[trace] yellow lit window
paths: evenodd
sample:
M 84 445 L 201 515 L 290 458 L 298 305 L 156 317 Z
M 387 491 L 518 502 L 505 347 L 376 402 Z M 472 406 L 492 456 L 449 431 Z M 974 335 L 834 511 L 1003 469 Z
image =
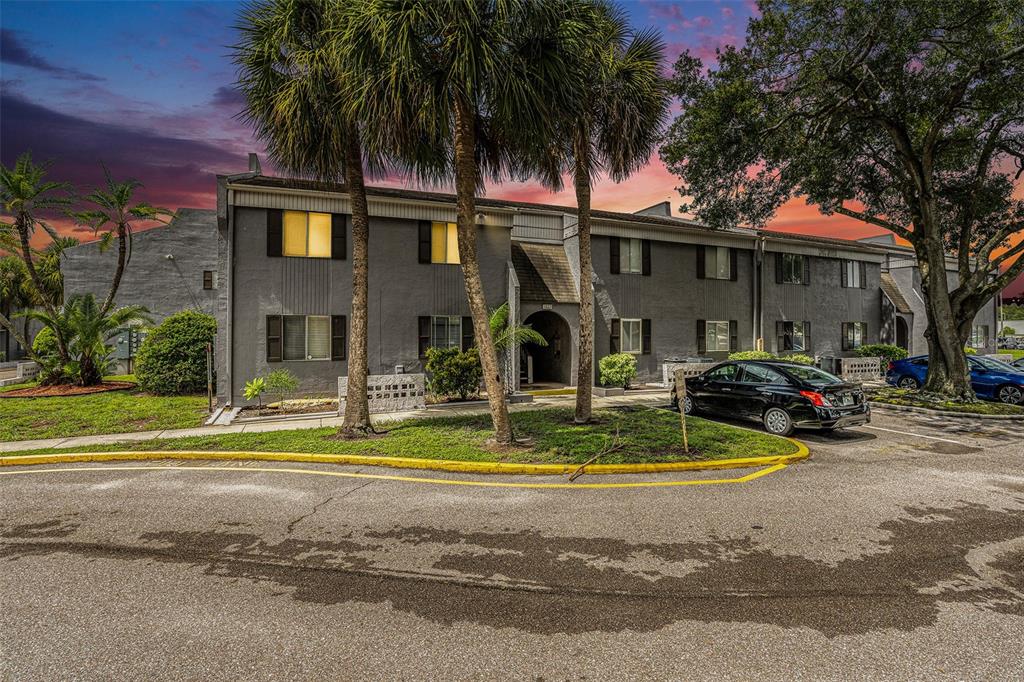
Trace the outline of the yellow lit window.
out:
M 431 263 L 437 263 L 460 264 L 457 236 L 457 227 L 455 223 L 433 222 L 431 232 Z
M 288 256 L 324 258 L 331 258 L 331 215 L 322 213 L 311 213 L 300 211 L 283 211 L 283 255 Z

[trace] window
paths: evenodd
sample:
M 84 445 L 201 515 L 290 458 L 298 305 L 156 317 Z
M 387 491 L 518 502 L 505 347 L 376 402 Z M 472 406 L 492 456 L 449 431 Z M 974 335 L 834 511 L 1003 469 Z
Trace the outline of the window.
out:
M 777 322 L 777 350 L 780 352 L 785 351 L 806 352 L 810 350 L 810 322 L 782 321 Z
M 620 269 L 620 273 L 639 274 L 643 272 L 642 240 L 637 238 L 620 238 Z
M 851 322 L 843 324 L 843 341 L 842 350 L 855 350 L 866 343 L 866 323 L 860 322 Z
M 216 288 L 216 272 L 207 270 L 203 272 L 203 290 L 211 290 Z
M 974 325 L 972 328 L 970 346 L 976 348 L 983 348 L 988 345 L 989 333 L 989 327 L 986 325 Z
M 777 266 L 781 269 L 777 274 L 779 283 L 796 284 L 803 284 L 807 283 L 807 257 L 796 254 L 783 253 L 778 255 Z
M 621 319 L 621 348 L 620 352 L 636 354 L 641 354 L 643 350 L 642 337 L 642 321 L 639 319 Z
M 458 316 L 433 316 L 431 319 L 431 325 L 430 346 L 437 348 L 456 348 L 461 349 L 462 345 L 462 317 Z
M 730 325 L 729 321 L 707 321 L 705 333 L 706 341 L 706 351 L 710 352 L 719 351 L 729 352 L 731 348 L 730 343 Z
M 704 247 L 704 274 L 705 278 L 714 279 L 727 280 L 732 279 L 731 256 L 729 247 Z
M 457 227 L 456 223 L 432 222 L 431 227 L 431 263 L 454 264 L 460 264 L 457 236 Z
M 331 214 L 307 212 L 301 211 L 283 211 L 283 256 L 297 257 L 331 258 L 332 218 Z
M 283 317 L 283 359 L 287 361 L 292 360 L 331 360 L 331 349 L 332 333 L 330 316 L 316 316 L 288 315 Z
M 780 372 L 766 365 L 752 364 L 744 365 L 743 382 L 751 383 L 784 385 L 790 383 Z
M 733 364 L 729 364 L 714 368 L 705 375 L 709 380 L 716 381 L 725 381 L 730 382 L 735 381 L 738 371 L 738 365 Z
M 845 260 L 840 262 L 843 269 L 842 278 L 842 286 L 848 288 L 866 288 L 865 274 L 865 264 L 859 261 Z

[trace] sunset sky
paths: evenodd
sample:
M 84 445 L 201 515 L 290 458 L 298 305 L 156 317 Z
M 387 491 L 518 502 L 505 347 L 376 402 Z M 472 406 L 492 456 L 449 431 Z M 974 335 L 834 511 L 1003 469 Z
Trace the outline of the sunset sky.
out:
M 133 177 L 146 185 L 140 196 L 167 208 L 215 206 L 214 174 L 245 171 L 247 152 L 262 151 L 247 128 L 235 118 L 243 103 L 232 87 L 236 74 L 229 58 L 239 2 L 2 2 L 0 11 L 0 157 L 6 165 L 27 149 L 39 160 L 52 160 L 51 176 L 85 188 L 102 178 L 101 161 L 118 177 Z M 754 2 L 739 0 L 666 2 L 641 0 L 624 4 L 634 25 L 659 28 L 669 48 L 669 64 L 685 48 L 712 64 L 717 46 L 741 43 Z M 668 199 L 678 209 L 677 182 L 655 156 L 647 168 L 619 185 L 603 180 L 596 187 L 593 201 L 596 208 L 631 211 Z M 847 218 L 823 216 L 799 199 L 784 206 L 771 226 L 775 229 L 848 238 L 877 234 L 880 230 Z M 534 184 L 505 183 L 488 188 L 489 197 L 574 205 L 571 191 L 555 195 Z

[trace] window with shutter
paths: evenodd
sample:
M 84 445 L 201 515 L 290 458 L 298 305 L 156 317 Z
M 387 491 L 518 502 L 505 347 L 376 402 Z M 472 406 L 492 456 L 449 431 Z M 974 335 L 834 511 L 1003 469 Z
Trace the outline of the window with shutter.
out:
M 331 214 L 296 211 L 284 211 L 282 223 L 282 255 L 289 257 L 332 258 L 332 228 L 333 218 Z
M 640 354 L 642 351 L 642 320 L 638 319 L 620 319 L 620 338 L 621 350 L 618 352 L 634 354 Z
M 266 330 L 266 362 L 278 362 L 282 361 L 282 317 L 279 315 L 266 316 L 265 322 Z
M 456 223 L 434 222 L 431 225 L 431 262 L 437 264 L 460 264 Z
M 610 345 L 610 353 L 614 354 L 620 352 L 621 340 L 621 324 L 619 319 L 612 319 L 611 322 Z
M 706 335 L 705 346 L 707 352 L 728 352 L 731 348 L 731 326 L 729 321 L 705 321 L 705 331 Z
M 652 336 L 651 319 L 645 319 L 642 319 L 641 330 L 641 353 L 647 355 L 651 354 L 652 350 Z
M 729 280 L 733 279 L 733 258 L 734 250 L 727 247 L 704 247 L 705 259 L 703 270 L 705 278 L 724 280 Z
M 619 272 L 625 274 L 642 274 L 644 271 L 644 248 L 643 244 L 645 240 L 634 238 L 619 238 L 619 250 L 620 254 L 619 265 Z M 649 261 L 649 245 L 647 252 Z

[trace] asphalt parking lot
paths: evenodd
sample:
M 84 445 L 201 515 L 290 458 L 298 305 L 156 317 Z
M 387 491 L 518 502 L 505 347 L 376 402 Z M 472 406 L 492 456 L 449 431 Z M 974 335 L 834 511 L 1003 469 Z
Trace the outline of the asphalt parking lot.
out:
M 397 475 L 392 470 L 295 464 L 182 462 L 46 467 L 57 471 L 0 474 L 0 679 L 573 679 L 1022 679 L 1024 668 L 1024 428 L 1001 422 L 958 422 L 877 412 L 871 425 L 838 434 L 800 433 L 813 458 L 745 483 L 713 483 L 732 472 L 694 474 L 702 484 L 667 488 L 549 490 L 448 484 L 489 478 L 429 473 L 434 482 L 348 477 L 352 474 Z

